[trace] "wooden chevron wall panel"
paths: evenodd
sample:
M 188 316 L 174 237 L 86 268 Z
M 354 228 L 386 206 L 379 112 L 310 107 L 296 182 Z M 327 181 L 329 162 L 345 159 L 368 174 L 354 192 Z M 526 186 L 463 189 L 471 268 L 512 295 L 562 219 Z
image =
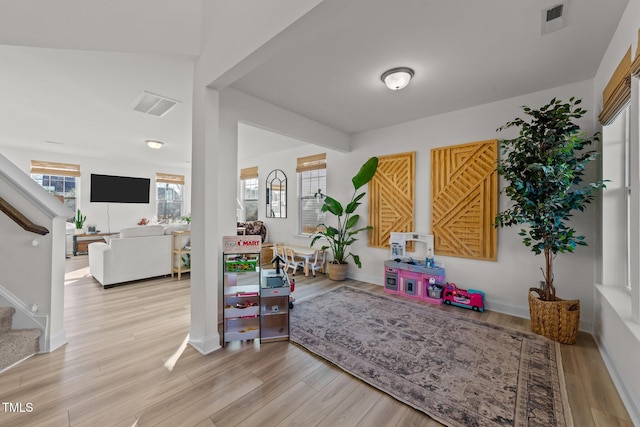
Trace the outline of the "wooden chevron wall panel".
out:
M 497 231 L 493 224 L 497 213 L 498 193 L 498 177 L 495 169 L 498 153 L 498 140 L 490 140 L 440 148 L 431 150 L 432 233 L 434 236 L 435 254 L 442 255 L 495 261 L 497 254 Z
M 389 248 L 389 238 L 391 232 L 407 232 L 414 231 L 415 175 L 415 152 L 404 153 L 384 156 L 378 156 L 379 162 L 377 171 L 373 179 L 369 183 L 369 225 L 374 227 L 369 233 L 369 247 Z M 407 250 L 412 250 L 412 246 L 407 245 Z

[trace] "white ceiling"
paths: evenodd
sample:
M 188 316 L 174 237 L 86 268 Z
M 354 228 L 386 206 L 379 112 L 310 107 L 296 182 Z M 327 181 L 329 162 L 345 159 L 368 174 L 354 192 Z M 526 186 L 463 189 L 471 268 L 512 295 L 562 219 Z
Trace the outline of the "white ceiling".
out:
M 566 28 L 541 36 L 541 10 L 557 5 L 561 0 L 348 0 L 336 18 L 298 40 L 294 47 L 281 51 L 231 85 L 235 88 L 350 134 L 473 106 L 587 79 L 593 78 L 628 0 L 566 0 L 565 12 Z M 23 0 L 18 2 L 2 1 L 0 9 L 0 145 L 102 157 L 145 156 L 149 161 L 183 166 L 190 158 L 191 122 L 191 93 L 193 61 L 200 49 L 200 0 L 56 0 Z M 182 102 L 163 118 L 148 116 L 128 109 L 144 89 Z M 415 69 L 415 78 L 406 89 L 396 93 L 385 88 L 379 78 L 386 69 L 403 65 Z M 142 143 L 148 137 L 166 141 L 163 149 L 152 153 Z M 243 149 L 255 153 L 255 147 Z

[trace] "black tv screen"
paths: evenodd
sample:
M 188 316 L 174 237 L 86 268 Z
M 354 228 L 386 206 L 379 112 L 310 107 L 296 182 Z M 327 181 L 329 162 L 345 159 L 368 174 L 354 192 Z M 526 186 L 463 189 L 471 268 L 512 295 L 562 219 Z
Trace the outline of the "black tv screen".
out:
M 90 202 L 136 203 L 149 203 L 150 195 L 150 179 L 146 178 L 91 174 Z

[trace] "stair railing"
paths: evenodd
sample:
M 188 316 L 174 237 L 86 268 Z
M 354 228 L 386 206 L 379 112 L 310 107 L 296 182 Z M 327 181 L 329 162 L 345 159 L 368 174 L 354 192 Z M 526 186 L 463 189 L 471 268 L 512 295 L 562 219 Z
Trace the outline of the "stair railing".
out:
M 0 210 L 25 230 L 31 232 L 41 235 L 45 235 L 49 233 L 49 230 L 43 226 L 37 225 L 32 222 L 28 218 L 15 208 L 7 201 L 0 196 Z

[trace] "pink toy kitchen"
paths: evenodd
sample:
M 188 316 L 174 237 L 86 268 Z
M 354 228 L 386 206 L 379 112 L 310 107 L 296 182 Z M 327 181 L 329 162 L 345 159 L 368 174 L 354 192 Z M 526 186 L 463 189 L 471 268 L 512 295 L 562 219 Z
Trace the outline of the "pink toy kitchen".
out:
M 425 301 L 436 304 L 442 304 L 442 292 L 445 281 L 445 270 L 443 264 L 434 262 L 434 242 L 433 235 L 411 232 L 392 232 L 390 235 L 391 259 L 384 262 L 384 291 L 388 293 Z M 417 257 L 410 257 L 406 255 L 407 242 L 414 242 L 423 245 L 424 256 Z M 420 246 L 416 245 L 417 251 Z

